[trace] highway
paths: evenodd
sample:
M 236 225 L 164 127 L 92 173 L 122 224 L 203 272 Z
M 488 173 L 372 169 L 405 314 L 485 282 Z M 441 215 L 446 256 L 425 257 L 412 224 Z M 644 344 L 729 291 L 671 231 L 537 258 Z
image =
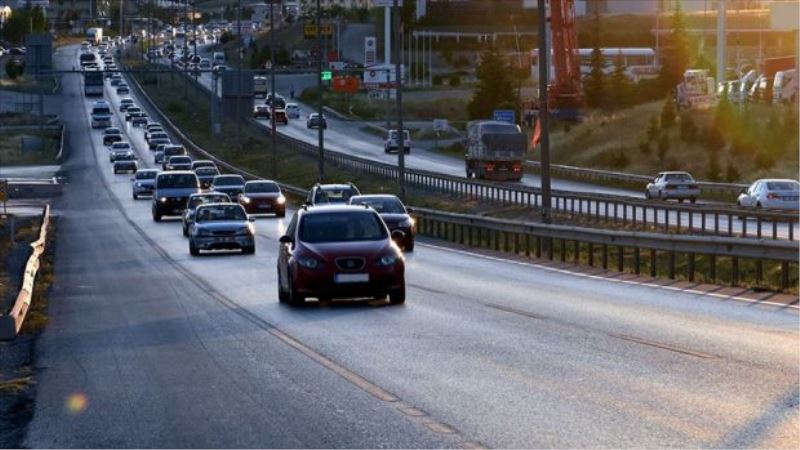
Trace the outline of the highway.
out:
M 63 78 L 64 115 L 73 152 L 64 169 L 70 185 L 59 203 L 56 279 L 50 302 L 50 323 L 37 345 L 38 388 L 34 415 L 25 444 L 31 447 L 660 447 L 800 447 L 797 384 L 800 353 L 797 311 L 660 288 L 592 278 L 532 263 L 507 261 L 420 241 L 415 252 L 407 256 L 408 301 L 402 307 L 376 302 L 336 302 L 293 308 L 277 303 L 275 261 L 285 219 L 258 219 L 255 256 L 219 255 L 191 258 L 177 221 L 152 222 L 148 200 L 131 200 L 129 176 L 113 174 L 98 131 L 89 131 L 87 113 L 92 100 L 83 98 L 78 77 Z M 147 166 L 152 163 L 139 129 L 125 130 Z M 55 56 L 57 66 L 69 66 L 75 53 Z

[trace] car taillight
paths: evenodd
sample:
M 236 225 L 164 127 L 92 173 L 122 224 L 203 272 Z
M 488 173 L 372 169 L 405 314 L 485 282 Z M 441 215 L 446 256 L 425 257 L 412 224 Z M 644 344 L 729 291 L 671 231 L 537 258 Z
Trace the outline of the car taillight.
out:
M 767 199 L 777 199 L 779 198 L 778 194 L 773 193 L 769 193 L 767 196 Z
M 521 165 L 514 165 L 513 167 L 513 171 L 516 172 L 520 172 L 521 170 Z
M 493 164 L 486 164 L 485 167 L 486 170 L 489 171 L 493 171 L 495 167 Z

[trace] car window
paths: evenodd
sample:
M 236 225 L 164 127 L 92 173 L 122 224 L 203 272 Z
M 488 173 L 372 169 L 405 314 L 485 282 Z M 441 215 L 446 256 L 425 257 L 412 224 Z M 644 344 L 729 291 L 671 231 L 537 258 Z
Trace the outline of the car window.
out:
M 215 194 L 216 195 L 211 195 L 193 196 L 190 198 L 188 206 L 191 208 L 194 208 L 199 205 L 202 204 L 214 203 L 229 202 L 230 200 L 228 196 Z
M 280 188 L 276 183 L 268 182 L 259 182 L 257 183 L 250 183 L 246 184 L 245 188 L 245 192 L 250 193 L 276 193 L 280 192 Z
M 217 169 L 209 167 L 203 167 L 199 168 L 195 171 L 197 175 L 207 176 L 212 175 L 218 175 L 219 173 Z
M 220 221 L 240 221 L 247 220 L 247 215 L 242 207 L 235 204 L 223 205 L 203 207 L 199 208 L 197 214 L 197 222 Z
M 310 243 L 341 242 L 371 240 L 378 240 L 386 238 L 387 233 L 378 215 L 373 212 L 340 212 L 308 214 L 304 215 L 299 226 L 299 240 Z
M 665 177 L 667 181 L 682 182 L 690 182 L 694 181 L 690 175 L 686 174 L 669 174 Z
M 174 156 L 170 158 L 170 162 L 173 163 L 179 164 L 183 164 L 191 162 L 191 158 L 190 157 L 182 156 Z
M 197 180 L 195 174 L 162 174 L 157 179 L 157 188 L 193 188 L 197 187 Z
M 800 189 L 800 183 L 794 182 L 790 182 L 766 182 L 768 191 L 796 191 Z
M 140 180 L 143 179 L 154 179 L 158 173 L 154 171 L 140 171 L 135 174 L 135 178 Z
M 112 149 L 116 149 L 114 150 L 121 149 L 130 149 L 131 147 L 129 143 L 125 142 L 117 142 L 113 144 L 112 145 Z
M 367 205 L 369 206 L 379 213 L 398 214 L 403 214 L 407 212 L 400 200 L 392 197 L 380 198 L 363 198 L 354 198 L 351 200 L 351 204 L 360 205 Z
M 214 179 L 213 184 L 217 186 L 229 186 L 245 184 L 242 178 L 237 176 L 221 176 Z
M 314 203 L 347 203 L 351 197 L 356 194 L 350 189 L 319 189 L 315 196 Z

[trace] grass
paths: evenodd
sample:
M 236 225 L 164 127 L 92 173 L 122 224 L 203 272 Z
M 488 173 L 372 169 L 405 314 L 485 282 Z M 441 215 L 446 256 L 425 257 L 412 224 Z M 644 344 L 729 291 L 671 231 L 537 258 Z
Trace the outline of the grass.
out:
M 50 76 L 37 81 L 32 77 L 24 75 L 12 80 L 6 76 L 0 77 L 0 90 L 15 91 L 29 93 L 38 93 L 43 91 L 46 95 L 51 93 L 56 86 L 56 81 L 54 77 Z M 2 73 L 5 74 L 4 68 Z
M 0 163 L 5 166 L 36 165 L 43 165 L 55 163 L 55 157 L 57 153 L 59 144 L 60 136 L 57 131 L 47 130 L 42 135 L 36 130 L 26 130 L 22 131 L 6 131 L 0 134 Z M 45 148 L 42 150 L 38 149 L 22 150 L 21 143 L 24 138 L 44 138 Z

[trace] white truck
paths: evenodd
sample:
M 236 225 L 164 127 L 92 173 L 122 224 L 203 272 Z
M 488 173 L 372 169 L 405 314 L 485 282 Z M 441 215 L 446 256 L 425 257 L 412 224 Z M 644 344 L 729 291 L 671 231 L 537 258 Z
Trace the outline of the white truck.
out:
M 773 85 L 773 103 L 777 104 L 790 103 L 796 103 L 798 96 L 798 82 L 797 69 L 791 69 L 776 72 Z
M 257 98 L 266 98 L 269 91 L 268 80 L 266 76 L 256 75 L 258 76 L 254 76 L 254 96 Z
M 103 29 L 99 27 L 92 27 L 87 29 L 86 37 L 89 42 L 94 46 L 98 46 L 103 40 Z

